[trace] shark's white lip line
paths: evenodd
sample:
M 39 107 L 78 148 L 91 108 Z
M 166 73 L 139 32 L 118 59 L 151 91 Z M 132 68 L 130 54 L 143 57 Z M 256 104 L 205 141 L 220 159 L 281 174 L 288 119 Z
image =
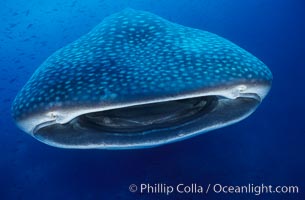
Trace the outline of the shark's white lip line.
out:
M 60 49 L 52 55 L 38 68 L 29 81 L 18 94 L 12 106 L 13 117 L 20 128 L 44 143 L 63 148 L 100 148 L 111 149 L 142 148 L 154 146 L 180 140 L 237 122 L 249 115 L 255 110 L 270 90 L 272 79 L 272 74 L 264 63 L 243 49 L 223 38 L 208 32 L 190 28 L 175 24 L 148 12 L 127 9 L 106 18 L 90 32 L 68 45 Z M 88 113 L 98 113 L 93 119 L 105 129 L 98 127 L 93 128 L 91 121 L 84 121 Z M 204 110 L 205 106 L 211 99 L 215 101 L 212 109 Z M 98 120 L 108 120 L 108 116 L 110 121 L 118 123 L 113 125 L 117 128 L 110 131 L 112 125 Z M 115 131 L 123 131 L 127 132 L 120 139 Z M 134 117 L 134 121 L 128 121 L 124 116 Z M 143 123 L 143 127 L 139 127 L 134 123 Z M 130 116 L 125 112 L 131 112 L 136 116 Z M 135 134 L 132 130 L 142 130 Z M 182 137 L 178 132 L 185 132 Z M 175 113 L 175 105 L 179 107 Z M 157 116 L 161 116 L 163 120 L 159 120 Z M 163 108 L 168 114 L 162 113 Z M 139 118 L 143 115 L 143 120 Z

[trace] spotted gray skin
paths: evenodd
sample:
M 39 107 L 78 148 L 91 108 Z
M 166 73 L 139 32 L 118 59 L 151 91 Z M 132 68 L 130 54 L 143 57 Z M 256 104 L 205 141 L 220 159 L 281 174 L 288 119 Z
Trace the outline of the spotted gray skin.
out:
M 53 53 L 36 71 L 15 98 L 12 107 L 13 118 L 21 129 L 43 142 L 53 146 L 67 148 L 99 148 L 114 149 L 141 148 L 154 146 L 180 140 L 237 122 L 251 114 L 270 90 L 272 75 L 264 63 L 243 49 L 223 38 L 209 32 L 191 28 L 170 22 L 151 13 L 129 9 L 125 9 L 106 18 L 91 31 L 77 40 Z M 163 122 L 162 127 L 154 126 L 156 119 L 149 119 L 150 127 L 136 131 L 125 124 L 126 120 L 121 118 L 117 128 L 126 125 L 127 131 L 100 129 L 79 120 L 81 116 L 89 113 L 113 110 L 123 116 L 121 109 L 126 107 L 128 113 L 143 114 L 143 118 L 152 115 L 145 105 L 152 105 L 162 102 L 169 102 L 171 106 L 160 106 L 156 108 L 173 107 L 171 102 L 182 99 L 191 99 L 197 97 L 204 97 L 203 103 L 211 102 L 206 97 L 214 97 L 213 106 L 195 117 L 189 117 L 180 123 L 166 126 L 167 121 Z M 97 119 L 97 124 L 102 123 L 107 126 L 107 120 L 116 121 L 109 116 Z M 144 105 L 134 112 L 127 109 L 139 105 Z M 137 124 L 142 119 L 135 118 Z

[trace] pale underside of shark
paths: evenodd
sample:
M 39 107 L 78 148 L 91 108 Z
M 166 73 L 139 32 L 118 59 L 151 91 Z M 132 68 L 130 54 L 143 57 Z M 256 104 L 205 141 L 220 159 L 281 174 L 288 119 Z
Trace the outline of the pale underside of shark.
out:
M 140 148 L 151 147 L 184 139 L 238 122 L 251 114 L 261 102 L 270 89 L 273 76 L 265 64 L 248 52 L 229 41 L 212 33 L 175 24 L 151 13 L 129 9 L 125 9 L 106 18 L 91 31 L 77 40 L 53 53 L 35 72 L 18 94 L 13 103 L 12 108 L 13 117 L 19 127 L 23 130 L 44 143 L 57 147 L 68 148 L 92 148 L 115 149 Z

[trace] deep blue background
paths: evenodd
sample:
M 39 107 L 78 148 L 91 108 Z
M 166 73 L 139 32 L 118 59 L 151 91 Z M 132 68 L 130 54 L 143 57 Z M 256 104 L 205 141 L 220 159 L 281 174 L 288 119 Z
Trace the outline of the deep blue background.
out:
M 298 185 L 302 194 L 270 195 L 262 195 L 257 199 L 305 199 L 305 89 L 305 2 L 301 0 L 216 0 L 149 0 L 125 0 L 115 1 L 109 0 L 67 1 L 57 0 L 49 1 L 31 0 L 27 1 L 17 0 L 0 0 L 0 103 L 0 199 L 153 199 L 166 197 L 162 195 L 144 195 L 129 193 L 128 186 L 132 183 L 140 184 L 144 182 L 153 184 L 158 182 L 172 184 L 197 182 L 203 185 L 210 183 L 220 183 L 230 185 L 242 185 L 247 183 L 282 185 Z M 177 23 L 188 26 L 203 29 L 220 35 L 234 42 L 255 55 L 268 65 L 274 76 L 273 86 L 270 93 L 256 112 L 245 120 L 235 125 L 208 133 L 185 141 L 151 149 L 120 151 L 90 150 L 68 150 L 49 147 L 33 139 L 18 129 L 14 124 L 10 116 L 10 105 L 15 95 L 37 67 L 54 51 L 84 34 L 101 21 L 104 17 L 126 7 L 150 11 Z M 172 195 L 166 199 L 204 199 L 208 197 L 220 199 L 220 195 L 210 194 L 190 196 Z M 229 199 L 251 199 L 254 195 L 224 195 Z

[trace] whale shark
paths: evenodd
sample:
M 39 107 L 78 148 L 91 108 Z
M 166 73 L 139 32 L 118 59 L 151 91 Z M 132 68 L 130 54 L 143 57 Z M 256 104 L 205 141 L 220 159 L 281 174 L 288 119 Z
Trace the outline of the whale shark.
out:
M 152 147 L 182 140 L 233 124 L 242 120 L 255 111 L 270 90 L 272 82 L 272 73 L 265 64 L 253 55 L 225 38 L 206 31 L 188 27 L 172 22 L 149 12 L 131 9 L 126 9 L 107 17 L 89 32 L 71 43 L 61 48 L 48 57 L 37 69 L 26 84 L 18 93 L 12 104 L 12 116 L 18 127 L 41 142 L 55 147 L 85 149 L 128 149 Z

